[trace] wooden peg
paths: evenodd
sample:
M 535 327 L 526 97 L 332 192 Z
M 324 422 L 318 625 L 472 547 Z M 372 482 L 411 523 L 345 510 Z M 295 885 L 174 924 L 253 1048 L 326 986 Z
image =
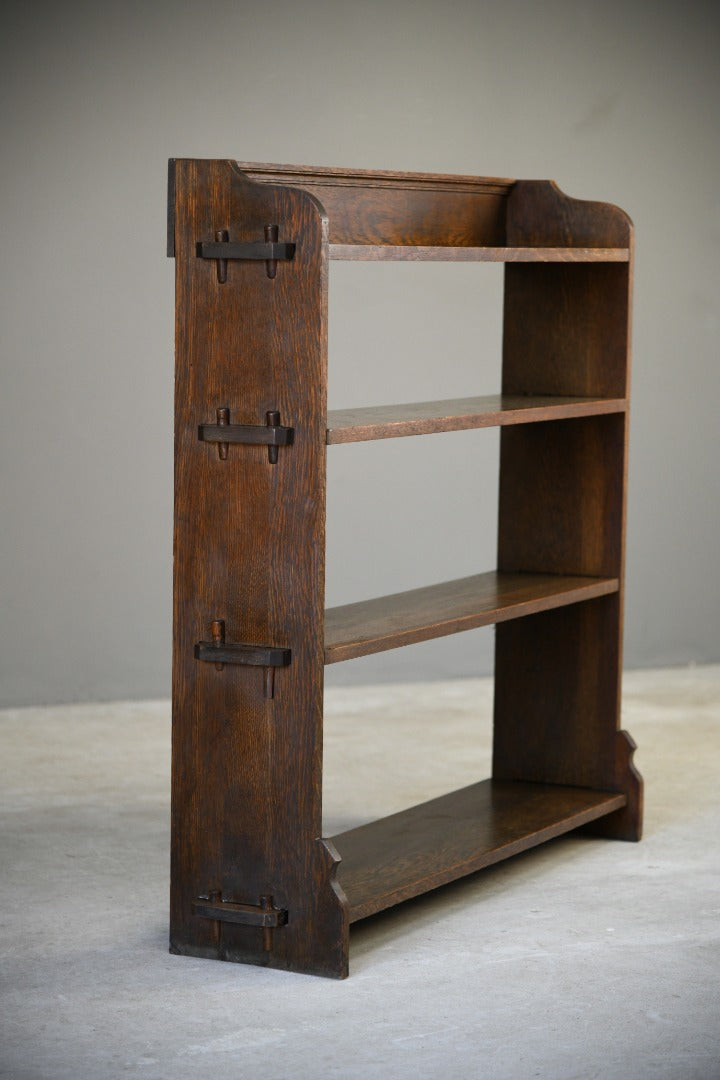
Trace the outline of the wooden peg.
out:
M 227 259 L 218 258 L 217 261 L 217 281 L 222 284 L 226 283 L 227 277 Z M 223 229 L 216 231 L 215 238 L 218 243 L 224 243 L 229 241 L 229 234 L 228 230 Z
M 266 667 L 264 670 L 264 694 L 266 698 L 270 699 L 274 698 L 275 667 Z
M 213 620 L 211 624 L 211 637 L 214 645 L 221 645 L 225 643 L 225 624 L 224 620 Z M 218 661 L 215 665 L 216 670 L 222 671 L 224 667 L 224 663 Z
M 278 225 L 266 225 L 264 231 L 265 241 L 269 243 L 274 243 L 278 241 L 279 235 L 279 229 Z M 268 278 L 275 278 L 277 271 L 277 259 L 268 259 L 266 262 L 266 270 Z
M 230 416 L 230 410 L 226 407 L 216 409 L 216 419 L 218 426 L 226 426 L 229 424 Z M 228 442 L 220 442 L 218 445 L 219 458 L 222 460 L 226 460 L 228 455 Z
M 272 951 L 273 931 L 271 927 L 264 927 L 262 931 L 263 945 L 263 950 L 267 952 Z M 274 907 L 272 895 L 263 895 L 259 897 L 261 907 L 263 911 L 272 911 Z
M 280 412 L 275 410 L 266 412 L 266 423 L 267 427 L 280 427 Z M 268 459 L 271 464 L 276 464 L 278 461 L 278 445 L 268 445 Z

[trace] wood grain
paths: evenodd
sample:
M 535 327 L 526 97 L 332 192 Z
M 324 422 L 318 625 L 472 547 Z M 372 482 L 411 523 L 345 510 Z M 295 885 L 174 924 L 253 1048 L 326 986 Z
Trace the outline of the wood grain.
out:
M 340 261 L 421 261 L 546 263 L 551 262 L 570 263 L 627 262 L 629 258 L 628 248 L 550 247 L 482 247 L 465 245 L 443 246 L 426 246 L 409 244 L 349 244 L 331 243 L 329 251 L 329 259 Z
M 176 345 L 175 518 L 171 948 L 177 952 L 341 976 L 347 973 L 347 916 L 332 883 L 333 860 L 320 840 L 321 822 L 327 285 L 326 232 L 314 200 L 303 191 L 251 183 L 226 162 L 178 161 L 175 168 L 177 207 L 175 222 L 177 313 Z M 267 222 L 278 222 L 280 239 L 298 242 L 294 260 L 278 264 L 276 278 L 268 278 L 264 263 L 231 261 L 221 285 L 213 261 L 196 257 L 196 245 L 224 229 L 245 240 L 262 239 Z M 277 410 L 295 429 L 294 440 L 271 465 L 266 445 L 247 445 L 220 459 L 216 445 L 198 440 L 198 425 L 215 416 L 224 407 L 238 423 L 260 425 Z M 221 671 L 194 658 L 194 643 L 208 639 L 212 621 L 225 620 L 228 641 L 257 645 L 280 645 L 292 651 L 292 664 L 276 671 L 273 698 L 266 697 L 264 670 L 227 664 Z M 232 903 L 258 905 L 260 896 L 273 895 L 277 906 L 292 913 L 287 926 L 273 932 L 272 950 L 265 950 L 262 932 L 252 927 L 216 923 L 193 913 L 192 901 L 215 890 Z
M 626 414 L 615 414 L 502 428 L 500 436 L 501 471 L 499 496 L 498 569 L 511 572 L 523 571 L 554 574 L 586 574 L 619 578 L 621 570 L 621 535 L 623 519 L 623 454 Z
M 506 225 L 506 244 L 512 247 L 541 246 L 632 248 L 632 222 L 626 213 L 612 204 L 570 198 L 551 180 L 524 180 L 516 182 L 508 193 Z
M 512 264 L 505 267 L 502 393 L 557 394 L 625 398 L 628 392 L 629 304 L 629 264 Z
M 333 841 L 342 859 L 337 876 L 350 904 L 351 923 L 528 849 L 624 807 L 626 796 L 577 788 L 486 780 L 420 805 L 333 837 Z
M 643 784 L 632 763 L 633 742 L 619 727 L 633 231 L 629 217 L 612 205 L 569 199 L 552 182 L 178 159 L 169 168 L 168 251 L 176 257 L 176 352 L 171 951 L 341 977 L 348 972 L 349 922 L 582 825 L 616 838 L 640 837 Z M 337 837 L 343 863 L 332 841 L 321 839 L 323 664 L 497 622 L 493 779 Z M 323 611 L 326 444 L 493 425 L 502 427 L 497 571 Z M 479 260 L 505 262 L 502 396 L 327 412 L 327 278 L 331 258 Z M 276 670 L 273 698 L 263 668 L 197 661 L 194 644 L 209 640 L 288 648 L 293 662 Z M 225 242 L 294 244 L 291 262 L 198 259 L 197 244 Z M 222 434 L 230 420 L 247 428 L 283 423 L 294 430 L 291 446 L 230 445 Z M 216 418 L 218 443 L 199 441 L 198 428 Z M 220 903 L 237 921 L 211 917 Z
M 570 784 L 597 789 L 629 791 L 625 785 L 617 787 L 616 742 L 618 718 L 617 679 L 619 665 L 618 592 L 591 601 L 538 614 L 496 627 L 493 771 L 494 778 L 545 783 Z
M 266 183 L 291 184 L 311 194 L 327 216 L 330 244 L 402 245 L 496 245 L 504 243 L 507 195 L 514 181 L 492 178 L 421 173 L 406 173 L 344 169 L 325 169 L 248 164 L 237 166 L 250 176 Z
M 325 614 L 325 663 L 329 664 L 509 620 L 607 594 L 617 590 L 617 579 L 533 574 L 519 574 L 491 572 L 329 609 Z
M 606 597 L 503 624 L 496 632 L 493 776 L 500 779 L 572 784 L 624 793 L 627 807 L 605 819 L 601 831 L 625 839 L 640 837 L 643 785 L 628 756 L 626 742 L 619 741 L 628 415 L 620 414 L 502 429 L 501 442 L 498 566 L 501 570 L 609 575 L 619 579 L 619 591 Z M 505 270 L 502 392 L 627 397 L 629 388 L 630 332 L 633 232 L 629 216 L 614 206 L 567 198 L 553 183 L 535 181 L 517 183 L 508 199 L 507 242 L 513 244 L 619 245 L 628 248 L 629 262 L 615 265 L 508 265 Z
M 626 411 L 627 404 L 624 399 L 540 395 L 534 396 L 508 394 L 483 396 L 376 406 L 342 410 L 333 410 L 328 413 L 327 441 L 329 445 L 535 422 Z
M 478 194 L 486 193 L 507 196 L 517 182 L 513 179 L 457 174 L 338 167 L 334 166 L 283 165 L 269 163 L 235 162 L 236 167 L 249 178 L 267 183 L 295 186 L 307 185 L 337 187 L 356 187 L 366 189 L 430 190 L 447 193 L 462 191 Z

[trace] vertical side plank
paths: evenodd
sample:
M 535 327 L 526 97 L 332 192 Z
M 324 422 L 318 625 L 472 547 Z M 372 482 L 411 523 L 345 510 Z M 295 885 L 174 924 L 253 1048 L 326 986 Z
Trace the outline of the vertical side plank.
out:
M 494 776 L 499 779 L 537 780 L 624 791 L 629 806 L 594 825 L 594 831 L 631 839 L 640 836 L 642 786 L 624 735 L 619 733 L 628 417 L 617 415 L 504 429 L 501 435 L 500 497 L 498 567 L 505 570 L 612 575 L 620 580 L 619 594 L 496 627 Z M 509 244 L 629 247 L 629 264 L 547 265 L 508 265 L 505 270 L 503 392 L 628 396 L 633 231 L 628 216 L 614 206 L 569 199 L 549 182 L 518 182 L 508 199 L 507 240 Z
M 347 909 L 334 881 L 335 857 L 321 840 L 322 720 L 327 312 L 327 225 L 320 205 L 307 193 L 250 182 L 230 161 L 177 161 L 176 166 L 176 427 L 171 914 L 171 951 L 342 977 L 347 974 Z M 226 664 L 222 670 L 193 658 L 194 643 L 207 638 L 212 620 L 224 619 L 227 641 L 290 648 L 291 664 L 275 672 L 274 697 L 268 697 L 263 669 Z M 264 424 L 267 411 L 279 411 L 282 423 L 296 429 L 293 445 L 279 448 L 277 464 L 270 463 L 265 446 L 231 445 L 223 461 L 215 444 L 198 441 L 198 424 L 213 422 L 218 408 L 229 408 L 231 423 Z M 196 257 L 196 245 L 227 229 L 231 240 L 262 241 L 268 224 L 279 226 L 279 239 L 297 244 L 294 260 L 280 263 L 271 279 L 263 262 L 229 260 L 225 284 L 219 282 L 215 261 Z M 263 895 L 288 913 L 288 924 L 265 934 L 254 927 L 217 922 L 191 913 L 194 898 L 216 891 L 234 903 L 258 905 Z
M 503 394 L 550 394 L 625 398 L 628 392 L 629 294 L 628 288 L 629 272 L 628 263 L 546 264 L 506 264 L 505 271 L 503 369 Z
M 506 242 L 509 246 L 588 247 L 608 248 L 619 247 L 632 247 L 632 222 L 625 212 L 613 204 L 570 198 L 553 181 L 543 180 L 524 180 L 515 182 L 508 196 Z
M 499 570 L 620 577 L 622 569 L 623 497 L 623 458 L 625 442 L 625 413 L 504 427 L 501 432 L 501 469 L 499 495 Z
M 495 779 L 551 783 L 613 791 L 615 776 L 615 729 L 617 720 L 618 622 L 618 595 L 604 597 L 496 626 L 495 725 L 493 756 L 493 775 Z

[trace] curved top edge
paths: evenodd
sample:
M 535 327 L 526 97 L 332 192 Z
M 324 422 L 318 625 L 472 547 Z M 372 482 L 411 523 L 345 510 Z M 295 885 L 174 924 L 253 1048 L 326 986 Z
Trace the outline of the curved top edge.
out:
M 508 195 L 516 181 L 512 179 L 475 176 L 387 170 L 353 169 L 337 167 L 322 167 L 298 165 L 284 165 L 235 161 L 234 165 L 251 179 L 273 183 L 310 183 L 314 185 L 345 186 L 410 187 L 473 191 L 502 195 Z
M 570 196 L 551 180 L 524 180 L 516 183 L 507 204 L 507 243 L 512 246 L 632 247 L 633 224 L 629 215 L 615 204 Z
M 632 232 L 634 228 L 634 222 L 630 215 L 621 207 L 614 203 L 604 201 L 592 200 L 570 196 L 560 187 L 555 180 L 545 181 L 556 193 L 561 198 L 569 202 L 577 204 L 584 204 L 588 206 L 605 208 L 608 213 L 612 213 L 620 220 L 624 221 Z

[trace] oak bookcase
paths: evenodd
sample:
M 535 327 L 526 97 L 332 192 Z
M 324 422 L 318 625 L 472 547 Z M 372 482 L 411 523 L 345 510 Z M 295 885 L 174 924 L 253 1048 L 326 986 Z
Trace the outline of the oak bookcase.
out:
M 176 266 L 176 355 L 171 952 L 339 977 L 348 975 L 349 924 L 580 826 L 607 837 L 639 839 L 643 785 L 632 763 L 634 743 L 619 727 L 632 247 L 632 222 L 615 206 L 567 198 L 552 182 L 250 164 L 224 160 L 172 160 L 169 173 L 168 250 Z M 323 665 L 488 624 L 496 624 L 493 778 L 328 839 L 321 836 Z M 490 572 L 324 611 L 326 453 L 334 444 L 484 427 L 501 427 L 497 568 Z M 328 270 L 335 259 L 487 261 L 505 263 L 501 395 L 334 411 L 326 408 Z

